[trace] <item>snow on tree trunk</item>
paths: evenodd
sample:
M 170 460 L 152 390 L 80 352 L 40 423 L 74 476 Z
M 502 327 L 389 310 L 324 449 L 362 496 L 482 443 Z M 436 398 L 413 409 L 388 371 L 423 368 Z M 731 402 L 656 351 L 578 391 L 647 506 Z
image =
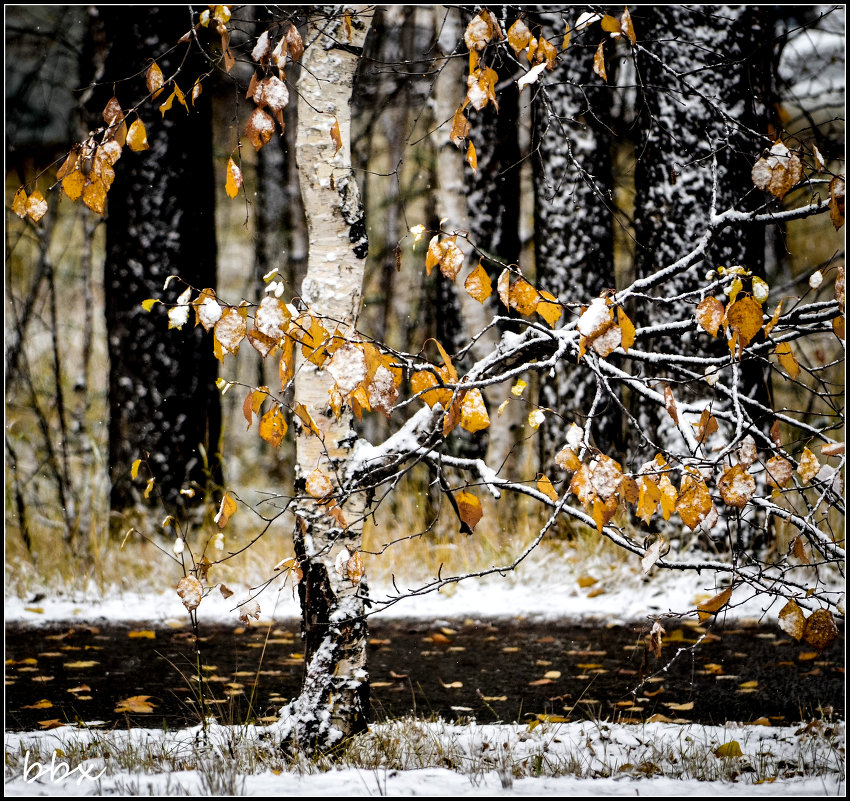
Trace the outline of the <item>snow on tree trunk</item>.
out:
M 122 160 L 109 195 L 106 223 L 105 306 L 109 359 L 109 462 L 112 512 L 126 512 L 142 500 L 130 478 L 130 464 L 147 453 L 162 497 L 172 510 L 187 502 L 179 490 L 192 481 L 204 488 L 209 478 L 220 484 L 219 445 L 221 415 L 219 393 L 215 387 L 218 366 L 200 326 L 180 337 L 162 337 L 165 306 L 159 305 L 149 313 L 140 306 L 145 299 L 160 296 L 166 278 L 174 273 L 195 287 L 216 287 L 216 250 L 210 104 L 203 94 L 186 119 L 173 112 L 163 117 L 155 104 L 143 102 L 146 91 L 143 81 L 100 84 L 88 103 L 96 125 L 103 125 L 101 112 L 114 91 L 125 110 L 138 104 L 138 114 L 146 126 L 150 149 Z M 186 30 L 190 15 L 184 7 L 142 7 L 131 17 L 121 7 L 103 6 L 97 10 L 107 52 L 103 74 L 111 76 L 133 75 L 152 53 L 166 53 Z M 171 76 L 182 56 L 163 56 L 159 64 Z M 184 68 L 191 73 L 201 56 L 192 56 Z M 209 477 L 199 447 L 204 446 L 210 463 Z
M 674 6 L 637 8 L 632 19 L 646 50 L 638 55 L 639 83 L 645 87 L 636 151 L 635 196 L 636 274 L 639 279 L 681 258 L 692 249 L 707 230 L 713 199 L 716 213 L 732 207 L 744 210 L 761 201 L 749 178 L 753 162 L 769 139 L 767 102 L 771 86 L 771 12 L 757 7 L 702 6 L 696 8 Z M 751 225 L 722 232 L 709 249 L 705 260 L 669 279 L 653 291 L 657 297 L 673 298 L 706 285 L 706 272 L 721 266 L 741 265 L 757 275 L 763 275 L 765 252 L 764 226 Z M 664 411 L 642 404 L 635 411 L 640 425 L 635 429 L 648 435 L 654 444 L 638 443 L 639 458 L 651 458 L 657 445 L 680 448 Z M 678 352 L 729 355 L 724 341 L 699 334 L 682 337 L 677 333 L 677 342 L 659 336 L 654 345 L 660 352 L 674 346 Z M 673 303 L 645 302 L 635 311 L 635 325 L 656 325 L 682 319 L 683 304 L 699 302 L 699 296 Z M 766 400 L 764 380 L 758 368 L 744 379 L 745 393 Z M 699 390 L 708 396 L 711 390 L 704 384 Z
M 299 584 L 305 646 L 305 674 L 301 694 L 286 708 L 292 736 L 302 748 L 324 750 L 365 728 L 368 707 L 368 675 L 366 667 L 367 626 L 363 617 L 365 586 L 346 565 L 361 547 L 363 505 L 356 495 L 341 507 L 347 526 L 343 527 L 323 506 L 305 496 L 306 478 L 317 469 L 335 481 L 355 440 L 350 410 L 345 409 L 337 420 L 329 408 L 329 391 L 334 383 L 329 374 L 302 358 L 299 349 L 295 386 L 295 401 L 304 405 L 316 422 L 322 438 L 300 430 L 297 439 L 296 489 L 301 497 L 295 506 L 295 551 L 304 577 Z M 301 295 L 311 310 L 321 316 L 331 334 L 337 324 L 342 334 L 352 335 L 359 310 L 367 244 L 363 212 L 350 158 L 350 105 L 356 69 L 373 11 L 364 5 L 351 13 L 336 7 L 313 8 L 298 86 L 299 101 L 296 152 L 308 233 L 308 264 Z M 332 131 L 338 124 L 339 138 L 335 144 Z
M 594 53 L 599 41 L 592 37 L 576 37 L 534 101 L 534 140 L 537 150 L 534 160 L 535 222 L 535 254 L 538 285 L 566 302 L 587 303 L 606 289 L 614 288 L 613 188 L 609 118 L 610 91 L 593 72 Z M 541 442 L 544 465 L 563 444 L 563 432 L 574 422 L 583 427 L 597 397 L 597 381 L 593 371 L 562 363 L 552 377 L 542 380 L 540 405 L 554 409 L 563 419 L 560 424 L 543 426 Z M 594 411 L 591 430 L 597 446 L 606 454 L 620 444 L 622 420 L 617 408 L 603 391 Z M 564 28 L 561 19 L 543 14 L 544 30 L 551 40 Z M 560 324 L 574 320 L 573 314 L 565 314 Z

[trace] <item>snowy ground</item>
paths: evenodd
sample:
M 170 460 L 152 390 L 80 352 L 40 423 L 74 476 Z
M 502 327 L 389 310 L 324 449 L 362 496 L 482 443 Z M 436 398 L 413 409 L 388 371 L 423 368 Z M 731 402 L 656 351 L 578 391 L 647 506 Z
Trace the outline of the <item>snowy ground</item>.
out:
M 423 745 L 449 755 L 452 767 L 421 766 L 412 755 L 407 770 L 375 766 L 318 771 L 309 765 L 300 771 L 265 767 L 252 756 L 250 768 L 223 770 L 217 754 L 228 753 L 227 741 L 273 743 L 276 729 L 214 727 L 207 744 L 200 741 L 198 730 L 102 732 L 69 727 L 34 733 L 6 733 L 6 795 L 164 794 L 203 795 L 389 796 L 592 795 L 843 795 L 844 785 L 844 725 L 841 721 L 817 728 L 728 725 L 724 727 L 654 723 L 615 726 L 604 722 L 547 722 L 533 728 L 519 724 L 455 726 L 442 722 L 408 722 L 393 736 L 415 757 Z M 710 577 L 658 574 L 647 581 L 638 570 L 599 564 L 556 583 L 540 581 L 546 564 L 528 565 L 536 581 L 523 574 L 466 582 L 442 591 L 404 600 L 381 613 L 388 617 L 443 619 L 482 617 L 575 620 L 622 623 L 686 611 L 717 592 Z M 106 599 L 76 597 L 32 600 L 6 599 L 6 620 L 30 625 L 52 622 L 146 622 L 147 626 L 187 619 L 175 591 L 162 594 L 116 594 Z M 169 768 L 122 770 L 102 756 L 105 743 L 117 753 L 129 738 L 136 754 L 147 748 L 166 758 Z M 728 616 L 774 622 L 782 605 L 745 597 L 743 590 Z M 281 619 L 299 615 L 290 588 L 260 596 L 263 617 Z M 199 607 L 201 622 L 237 621 L 233 602 L 214 592 Z M 733 741 L 740 745 L 741 756 L 716 757 L 715 749 Z M 175 755 L 195 749 L 192 770 L 183 770 Z M 538 777 L 526 777 L 530 763 L 550 766 Z M 96 756 L 86 757 L 85 745 L 97 737 Z M 373 588 L 373 597 L 386 598 L 387 588 Z M 383 737 L 381 726 L 372 726 L 369 737 Z M 197 763 L 198 749 L 210 759 Z M 67 769 L 59 767 L 67 754 Z M 61 780 L 64 770 L 76 770 Z

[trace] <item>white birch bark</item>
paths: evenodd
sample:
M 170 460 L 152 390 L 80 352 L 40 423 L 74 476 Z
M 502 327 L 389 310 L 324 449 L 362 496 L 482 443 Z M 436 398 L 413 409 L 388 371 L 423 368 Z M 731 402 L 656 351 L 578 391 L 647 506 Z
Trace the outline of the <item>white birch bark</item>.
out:
M 365 586 L 352 580 L 345 564 L 361 547 L 363 505 L 354 497 L 341 509 L 348 525 L 344 527 L 304 491 L 306 477 L 317 468 L 330 477 L 338 490 L 336 478 L 354 441 L 351 412 L 345 408 L 337 421 L 329 407 L 329 391 L 334 383 L 329 374 L 304 359 L 298 347 L 295 384 L 295 400 L 306 407 L 322 435 L 310 437 L 302 427 L 297 436 L 296 489 L 305 497 L 296 503 L 295 549 L 304 575 L 298 587 L 302 605 L 305 646 L 305 678 L 300 696 L 287 707 L 292 738 L 305 750 L 323 750 L 364 728 L 368 707 L 368 674 L 366 668 L 366 625 L 363 617 Z M 317 7 L 311 15 L 298 86 L 299 97 L 296 154 L 308 231 L 308 265 L 300 296 L 332 335 L 336 327 L 347 336 L 353 332 L 359 310 L 367 245 L 363 213 L 350 155 L 350 105 L 357 64 L 373 13 L 372 7 L 359 6 L 343 11 L 342 7 Z M 335 142 L 331 132 L 338 125 L 340 139 Z

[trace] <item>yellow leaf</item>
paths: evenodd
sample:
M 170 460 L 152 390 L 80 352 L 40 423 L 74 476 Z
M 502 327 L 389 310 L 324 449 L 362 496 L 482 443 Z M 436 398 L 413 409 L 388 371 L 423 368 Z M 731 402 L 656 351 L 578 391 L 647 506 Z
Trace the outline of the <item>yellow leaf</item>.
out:
M 717 431 L 719 427 L 716 419 L 711 414 L 707 407 L 701 414 L 700 420 L 698 424 L 698 433 L 697 440 L 699 444 L 703 444 L 709 436 Z
M 122 712 L 135 714 L 148 713 L 153 712 L 156 705 L 148 701 L 151 695 L 137 695 L 119 701 L 114 710 L 117 714 Z
M 527 47 L 532 37 L 531 31 L 522 19 L 518 19 L 508 30 L 507 35 L 507 39 L 509 44 L 518 57 L 520 52 Z
M 464 491 L 459 491 L 456 496 L 458 511 L 461 521 L 472 531 L 483 516 L 483 512 L 480 501 L 474 494 Z
M 740 745 L 735 739 L 729 742 L 721 745 L 713 752 L 718 758 L 741 758 L 743 755 Z
M 722 609 L 730 601 L 732 594 L 732 589 L 730 587 L 697 606 L 698 614 L 700 622 L 703 622 Z
M 66 669 L 87 669 L 95 666 L 101 663 L 97 661 L 93 660 L 84 660 L 80 661 L 76 661 L 63 664 Z
M 20 707 L 23 709 L 46 709 L 51 708 L 54 706 L 52 702 L 47 699 L 43 699 L 33 704 L 27 705 Z
M 228 307 L 223 309 L 220 319 L 214 325 L 214 341 L 219 344 L 222 362 L 224 354 L 230 354 L 235 356 L 238 352 L 240 344 L 247 334 L 247 326 L 244 318 L 238 309 Z
M 48 210 L 48 206 L 41 192 L 36 189 L 27 199 L 26 204 L 27 214 L 34 222 L 38 222 Z
M 27 215 L 27 194 L 23 187 L 20 187 L 17 191 L 13 199 L 12 206 L 12 211 L 23 220 Z
M 144 494 L 144 499 L 148 499 L 155 485 L 155 480 L 156 479 L 152 478 L 148 480 Z
M 751 177 L 755 186 L 772 194 L 781 200 L 793 186 L 801 180 L 803 171 L 800 159 L 781 141 L 777 141 L 766 156 L 760 158 L 752 168 Z
M 477 172 L 477 156 L 475 148 L 473 142 L 470 140 L 468 145 L 466 157 L 466 161 L 469 165 L 473 172 Z
M 798 641 L 802 640 L 806 624 L 806 620 L 804 614 L 801 609 L 794 600 L 789 600 L 782 609 L 779 614 L 778 625 L 784 632 Z
M 614 17 L 606 14 L 603 17 L 601 21 L 601 26 L 603 30 L 609 33 L 613 33 L 620 34 L 620 21 Z
M 763 313 L 761 305 L 751 297 L 744 297 L 729 305 L 726 315 L 727 326 L 738 334 L 738 343 L 741 349 L 745 348 L 762 328 L 763 324 Z
M 718 481 L 718 488 L 724 502 L 729 506 L 743 508 L 755 494 L 756 488 L 755 478 L 746 471 L 739 463 L 728 469 Z
M 151 630 L 132 630 L 128 632 L 128 637 L 131 639 L 155 639 L 156 635 L 155 631 Z
M 343 144 L 338 120 L 335 121 L 330 131 L 330 135 L 335 147 L 334 156 L 339 152 Z
M 311 414 L 303 404 L 299 402 L 293 408 L 293 412 L 302 422 L 302 431 L 307 436 L 315 435 L 322 441 L 324 438 L 321 432 Z
M 288 427 L 281 408 L 280 404 L 276 404 L 260 419 L 259 430 L 260 437 L 271 445 L 276 448 L 280 446 L 286 434 Z
M 565 31 L 563 36 L 562 45 L 562 50 L 565 50 L 569 47 L 571 39 L 571 30 L 568 22 L 565 19 Z
M 764 335 L 766 339 L 770 333 L 777 323 L 779 319 L 781 314 L 782 306 L 783 301 L 780 301 L 773 315 L 770 320 L 765 326 L 764 331 Z
M 478 266 L 470 273 L 464 283 L 464 287 L 468 294 L 474 299 L 482 303 L 492 294 L 492 283 L 486 271 L 480 262 Z
M 546 320 L 550 327 L 554 327 L 562 315 L 562 307 L 553 294 L 545 290 L 541 290 L 539 294 L 539 298 L 536 309 L 536 312 Z
M 162 92 L 164 84 L 164 78 L 162 72 L 154 60 L 150 65 L 146 73 L 146 85 L 148 90 L 151 94 L 153 100 Z
M 594 55 L 593 66 L 593 70 L 603 81 L 607 82 L 607 76 L 604 59 L 604 51 L 603 44 L 601 41 Z
M 686 471 L 682 478 L 676 509 L 683 521 L 689 528 L 694 529 L 704 520 L 711 510 L 713 505 L 709 491 L 702 477 Z
M 226 185 L 225 186 L 227 195 L 231 198 L 236 197 L 243 182 L 242 174 L 240 169 L 231 157 L 228 162 L 227 169 Z
M 631 17 L 629 13 L 628 7 L 626 7 L 621 17 L 620 24 L 620 30 L 628 39 L 632 45 L 636 45 L 636 36 Z
M 707 297 L 696 307 L 696 319 L 699 325 L 711 335 L 716 337 L 724 318 L 725 311 L 722 303 L 714 297 Z
M 510 302 L 510 307 L 516 309 L 520 314 L 529 315 L 536 311 L 540 296 L 537 290 L 523 278 L 520 278 L 511 285 L 509 294 Z
M 481 391 L 476 388 L 472 388 L 465 396 L 461 405 L 461 427 L 472 433 L 485 429 L 490 426 L 490 420 Z
M 305 489 L 311 496 L 321 501 L 328 499 L 333 495 L 334 487 L 329 477 L 317 468 L 312 471 L 307 477 L 305 483 Z
M 618 308 L 618 321 L 621 331 L 621 346 L 626 353 L 630 347 L 634 344 L 635 338 L 635 329 L 633 323 L 622 308 Z
M 658 488 L 660 495 L 660 503 L 663 519 L 667 521 L 676 509 L 678 498 L 678 494 L 668 475 L 666 474 L 661 477 L 658 484 Z
M 777 455 L 770 458 L 765 465 L 765 470 L 768 484 L 778 489 L 787 485 L 792 480 L 793 467 L 791 463 L 782 456 Z
M 791 379 L 796 379 L 800 372 L 800 367 L 795 357 L 790 342 L 782 342 L 776 346 L 776 355 L 781 365 Z
M 639 492 L 638 505 L 636 511 L 636 516 L 648 524 L 657 507 L 658 503 L 661 498 L 661 493 L 657 485 L 648 476 L 641 476 L 638 481 Z
M 81 171 L 76 170 L 63 178 L 61 183 L 63 191 L 70 200 L 75 201 L 82 196 L 86 183 L 86 179 Z
M 820 465 L 817 458 L 811 450 L 804 448 L 800 458 L 797 471 L 803 481 L 808 483 L 816 476 L 820 469 Z
M 574 472 L 579 469 L 581 463 L 571 447 L 566 445 L 555 455 L 555 463 L 563 469 L 569 472 Z
M 143 151 L 149 149 L 149 146 L 146 135 L 146 131 L 143 123 L 140 119 L 136 119 L 130 126 L 127 136 L 127 143 L 131 150 L 135 152 Z
M 470 128 L 468 120 L 463 113 L 463 106 L 456 110 L 452 120 L 452 127 L 449 136 L 450 141 L 454 144 L 459 147 L 464 139 L 468 136 Z
M 221 501 L 219 511 L 215 517 L 214 520 L 220 530 L 223 530 L 232 516 L 237 510 L 237 504 L 226 491 Z
M 134 480 L 137 478 L 138 473 L 142 460 L 137 458 L 132 464 L 131 469 L 131 479 Z
M 537 489 L 554 502 L 558 501 L 559 497 L 550 480 L 545 474 L 539 474 L 537 481 Z

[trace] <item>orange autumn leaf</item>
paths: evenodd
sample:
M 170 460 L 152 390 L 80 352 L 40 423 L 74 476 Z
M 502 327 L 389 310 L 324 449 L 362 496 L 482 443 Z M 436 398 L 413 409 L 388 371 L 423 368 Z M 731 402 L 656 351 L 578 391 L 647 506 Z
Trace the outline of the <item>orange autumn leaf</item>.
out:
M 288 427 L 280 405 L 276 404 L 267 412 L 262 417 L 259 424 L 259 433 L 261 438 L 275 448 L 279 447 L 285 437 Z
M 242 172 L 231 157 L 228 162 L 225 187 L 228 197 L 235 198 L 238 194 L 243 183 Z
M 481 303 L 491 296 L 492 292 L 492 283 L 486 271 L 480 262 L 478 266 L 470 273 L 464 283 L 464 288 L 471 297 Z
M 214 520 L 219 529 L 224 529 L 232 516 L 237 510 L 237 504 L 230 495 L 226 492 L 222 499 L 219 511 Z
M 479 499 L 472 493 L 464 491 L 459 491 L 455 497 L 457 503 L 459 516 L 462 522 L 472 531 L 483 516 L 483 511 Z

